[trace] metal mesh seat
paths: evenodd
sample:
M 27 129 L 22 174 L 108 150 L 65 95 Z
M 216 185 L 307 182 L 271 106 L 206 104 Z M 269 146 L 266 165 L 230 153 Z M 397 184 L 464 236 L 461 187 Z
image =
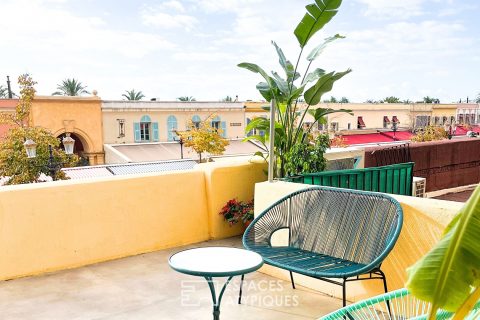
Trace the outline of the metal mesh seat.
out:
M 431 304 L 420 300 L 410 294 L 406 288 L 394 291 L 361 301 L 338 310 L 322 317 L 318 320 L 341 320 L 345 319 L 354 320 L 370 320 L 374 319 L 383 320 L 411 319 L 420 320 L 427 320 L 427 315 L 431 307 Z M 476 319 L 480 318 L 480 300 L 465 318 L 465 320 Z M 435 319 L 440 320 L 444 320 L 451 319 L 454 314 L 444 310 L 439 310 L 436 315 Z
M 290 271 L 291 280 L 294 288 L 293 272 L 309 276 L 343 286 L 343 302 L 346 306 L 346 282 L 369 279 L 382 279 L 387 292 L 386 278 L 380 268 L 382 262 L 393 247 L 399 235 L 403 219 L 403 213 L 399 203 L 388 195 L 362 191 L 322 187 L 313 187 L 290 194 L 281 199 L 260 214 L 247 229 L 243 238 L 244 247 L 258 253 L 264 258 L 265 263 Z M 276 246 L 272 241 L 272 234 L 283 229 L 288 233 L 288 245 Z M 358 277 L 367 273 L 369 277 Z

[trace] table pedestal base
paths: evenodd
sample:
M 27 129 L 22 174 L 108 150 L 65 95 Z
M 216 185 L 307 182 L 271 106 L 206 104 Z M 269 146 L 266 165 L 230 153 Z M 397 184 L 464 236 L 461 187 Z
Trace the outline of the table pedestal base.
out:
M 213 320 L 220 320 L 220 306 L 223 295 L 226 288 L 233 276 L 230 276 L 227 280 L 223 286 L 217 300 L 215 288 L 212 278 L 213 277 L 205 277 L 206 280 L 209 286 L 211 292 L 213 304 Z

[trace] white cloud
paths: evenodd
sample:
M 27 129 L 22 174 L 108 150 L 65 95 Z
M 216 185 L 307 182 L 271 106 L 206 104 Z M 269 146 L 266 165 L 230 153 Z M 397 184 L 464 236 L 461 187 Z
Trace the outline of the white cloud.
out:
M 356 0 L 359 2 L 367 6 L 365 11 L 365 15 L 380 18 L 388 19 L 394 17 L 402 18 L 403 19 L 408 18 L 412 16 L 419 16 L 425 14 L 422 8 L 422 4 L 427 0 Z
M 198 22 L 198 21 L 195 17 L 181 13 L 179 14 L 172 14 L 167 12 L 172 11 L 168 8 L 174 7 L 181 12 L 185 11 L 182 5 L 176 1 L 170 1 L 162 4 L 156 7 L 146 7 L 141 10 L 141 17 L 144 25 L 158 27 L 158 28 L 169 29 L 182 28 L 189 32 Z

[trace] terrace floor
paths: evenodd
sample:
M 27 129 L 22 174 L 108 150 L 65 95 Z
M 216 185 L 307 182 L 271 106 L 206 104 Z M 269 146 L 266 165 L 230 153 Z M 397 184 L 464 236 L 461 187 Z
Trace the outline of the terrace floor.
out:
M 206 281 L 201 278 L 180 274 L 170 268 L 167 261 L 170 255 L 186 247 L 211 246 L 241 246 L 240 238 L 231 238 L 223 240 L 204 242 L 200 244 L 159 251 L 97 264 L 76 269 L 57 272 L 45 275 L 0 282 L 0 305 L 1 319 L 41 320 L 84 319 L 106 320 L 135 319 L 211 319 L 211 297 Z M 221 308 L 221 319 L 267 319 L 282 320 L 313 319 L 342 307 L 340 300 L 300 287 L 292 290 L 290 283 L 256 272 L 246 276 L 242 306 L 237 304 L 239 277 L 234 278 L 225 292 Z

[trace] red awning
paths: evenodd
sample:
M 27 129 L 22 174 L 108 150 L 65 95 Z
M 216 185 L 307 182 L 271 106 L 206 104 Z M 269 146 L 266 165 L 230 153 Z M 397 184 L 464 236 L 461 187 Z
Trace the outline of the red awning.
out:
M 359 116 L 357 122 L 358 126 L 361 127 L 365 127 L 365 124 L 363 120 L 363 119 L 364 118 Z
M 398 116 L 393 116 L 392 118 L 392 122 L 396 123 L 400 123 L 397 117 Z
M 383 122 L 384 121 L 386 123 L 390 123 L 390 121 L 388 117 L 389 116 L 384 116 Z
M 343 135 L 342 137 L 347 145 L 363 144 L 370 143 L 390 142 L 397 141 L 409 140 L 414 135 L 407 131 L 397 131 L 395 134 L 395 141 L 393 138 L 393 132 L 382 132 L 382 134 L 378 133 L 367 134 L 363 134 Z

